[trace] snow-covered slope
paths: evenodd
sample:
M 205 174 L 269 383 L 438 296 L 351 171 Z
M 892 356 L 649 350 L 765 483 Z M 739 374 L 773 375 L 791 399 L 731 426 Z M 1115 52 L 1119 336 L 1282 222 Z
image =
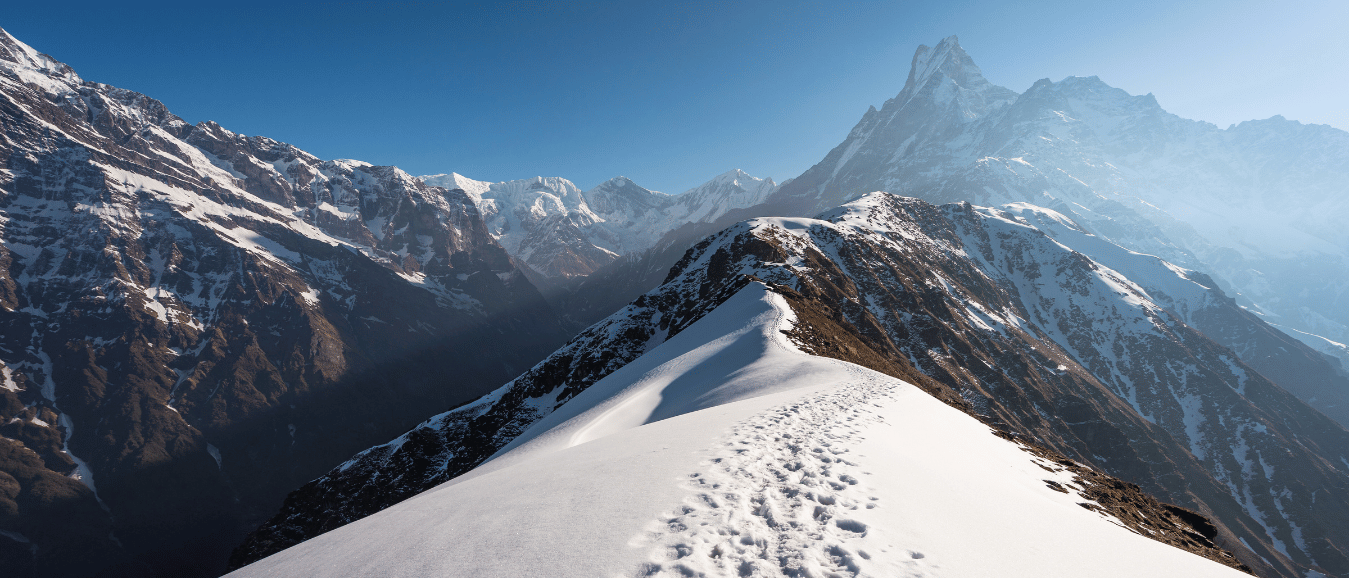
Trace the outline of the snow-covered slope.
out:
M 496 183 L 476 181 L 455 173 L 421 176 L 426 185 L 463 189 L 479 206 L 490 231 L 508 252 L 547 278 L 568 278 L 586 275 L 619 257 L 653 247 L 665 233 L 687 223 L 712 222 L 730 210 L 761 204 L 778 186 L 770 179 L 757 179 L 737 169 L 723 174 L 681 195 L 670 195 L 645 189 L 625 177 L 615 177 L 584 193 L 566 179 L 541 177 Z
M 1157 257 L 1127 250 L 1087 231 L 1084 227 L 1058 212 L 1022 203 L 1014 203 L 997 210 L 983 210 L 988 215 L 997 215 L 1034 227 L 1055 241 L 1083 254 L 1123 275 L 1146 291 L 1149 298 L 1213 340 L 1231 349 L 1244 361 L 1262 374 L 1343 425 L 1349 428 L 1349 376 L 1311 347 L 1266 323 L 1258 316 L 1239 306 L 1220 290 L 1211 278 L 1198 272 L 1180 268 Z
M 294 487 L 361 449 L 417 424 L 431 407 L 449 408 L 474 398 L 531 364 L 565 339 L 555 315 L 488 231 L 469 195 L 427 186 L 399 169 L 346 160 L 322 160 L 283 142 L 236 134 L 214 123 L 187 124 L 148 96 L 90 81 L 0 31 L 0 368 L 0 480 L 0 565 L 17 577 L 43 571 L 87 576 L 112 567 L 128 574 L 210 575 L 222 568 L 228 544 Z M 457 365 L 452 378 L 442 372 L 445 362 Z
M 985 425 L 903 381 L 846 362 L 804 354 L 785 337 L 796 319 L 786 300 L 754 282 L 688 328 L 600 381 L 528 429 L 478 469 L 389 509 L 248 566 L 230 576 L 420 576 L 439 574 L 483 576 L 793 576 L 797 575 L 1092 576 L 1241 576 L 1241 572 L 1132 532 L 1111 517 L 1081 506 L 1092 503 L 1070 472 L 992 434 Z
M 848 136 L 817 165 L 782 188 L 772 200 L 780 214 L 809 216 L 876 189 L 941 203 L 965 201 L 992 206 L 1024 201 L 1060 211 L 1096 234 L 1125 247 L 1207 273 L 1226 290 L 1272 322 L 1296 330 L 1290 334 L 1349 363 L 1345 348 L 1330 342 L 1349 343 L 1349 238 L 1342 223 L 1349 222 L 1349 133 L 1327 126 L 1302 124 L 1279 117 L 1222 128 L 1166 113 L 1152 95 L 1132 96 L 1094 77 L 1070 77 L 1056 83 L 1044 78 L 1021 94 L 989 84 L 953 35 L 933 48 L 919 47 L 903 90 L 880 109 L 870 109 Z

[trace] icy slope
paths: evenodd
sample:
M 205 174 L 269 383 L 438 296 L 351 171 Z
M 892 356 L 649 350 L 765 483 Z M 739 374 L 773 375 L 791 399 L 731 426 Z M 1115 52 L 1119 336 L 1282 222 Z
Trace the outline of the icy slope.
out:
M 1135 534 L 1079 504 L 1082 496 L 1053 490 L 1047 480 L 1072 488 L 1071 476 L 1046 471 L 1047 464 L 988 431 L 986 426 L 911 385 L 849 363 L 803 354 L 781 332 L 792 327 L 793 313 L 782 298 L 753 283 L 680 334 L 597 383 L 533 427 L 481 468 L 375 515 L 282 552 L 231 574 L 235 576 L 421 576 L 435 574 L 486 576 L 671 576 L 896 575 L 915 573 L 949 576 L 1239 576 L 1237 571 Z

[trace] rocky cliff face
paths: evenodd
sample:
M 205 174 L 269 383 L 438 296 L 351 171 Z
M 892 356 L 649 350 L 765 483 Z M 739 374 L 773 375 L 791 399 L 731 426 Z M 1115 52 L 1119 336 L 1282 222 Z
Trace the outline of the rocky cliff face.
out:
M 382 508 L 471 469 L 586 386 L 640 355 L 749 279 L 762 280 L 789 298 L 807 327 L 794 337 L 805 351 L 852 361 L 911 380 L 989 423 L 1139 486 L 1149 492 L 1215 519 L 1214 539 L 1262 575 L 1301 576 L 1310 569 L 1338 576 L 1349 571 L 1342 544 L 1349 511 L 1343 488 L 1349 487 L 1349 432 L 1271 382 L 1232 351 L 1208 338 L 1186 323 L 1205 299 L 1240 312 L 1219 290 L 1196 281 L 1199 274 L 1117 247 L 1116 261 L 1150 277 L 1143 284 L 1065 245 L 1075 230 L 1063 215 L 1024 205 L 1019 213 L 960 204 L 938 206 L 878 192 L 815 219 L 765 218 L 745 221 L 708 238 L 689 250 L 661 285 L 587 331 L 520 378 L 476 402 L 436 417 L 392 442 L 369 450 L 289 496 L 286 507 L 235 553 L 240 565 Z M 1034 220 L 1060 223 L 1054 237 L 1033 224 Z
M 211 575 L 222 568 L 228 545 L 275 508 L 285 493 L 354 452 L 405 430 L 434 409 L 458 406 L 523 370 L 566 338 L 547 305 L 488 231 L 468 193 L 425 185 L 400 170 L 353 161 L 322 161 L 288 144 L 233 133 L 213 123 L 189 125 L 147 96 L 81 79 L 68 67 L 0 33 L 0 227 L 0 457 L 0 557 L 19 573 Z

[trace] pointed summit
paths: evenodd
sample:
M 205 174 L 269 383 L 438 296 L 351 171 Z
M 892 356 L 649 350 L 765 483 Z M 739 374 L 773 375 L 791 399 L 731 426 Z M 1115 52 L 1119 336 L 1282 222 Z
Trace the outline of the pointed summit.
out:
M 1016 92 L 994 85 L 984 78 L 979 68 L 960 45 L 957 37 L 953 35 L 944 39 L 934 48 L 923 45 L 916 50 L 904 88 L 895 98 L 886 102 L 881 112 L 891 115 L 915 106 L 924 111 L 919 116 L 939 116 L 944 118 L 953 113 L 958 122 L 966 122 L 981 117 L 992 109 L 1015 100 Z M 864 117 L 862 124 L 866 124 L 868 117 Z
M 944 39 L 933 48 L 921 44 L 916 51 L 911 63 L 911 69 L 901 94 L 901 101 L 906 102 L 916 94 L 924 89 L 935 77 L 939 82 L 948 77 L 960 88 L 980 91 L 992 85 L 982 76 L 982 72 L 960 45 L 957 36 L 953 35 Z
M 747 185 L 756 184 L 765 180 L 754 177 L 741 169 L 737 168 L 721 174 L 714 178 L 712 182 L 727 182 L 732 183 L 741 181 Z

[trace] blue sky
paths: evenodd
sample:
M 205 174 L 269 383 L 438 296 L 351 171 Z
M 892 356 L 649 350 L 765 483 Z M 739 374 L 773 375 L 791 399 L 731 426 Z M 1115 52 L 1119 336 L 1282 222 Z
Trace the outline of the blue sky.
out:
M 677 194 L 733 167 L 781 180 L 800 174 L 842 140 L 870 104 L 878 106 L 901 90 L 914 49 L 954 33 L 993 83 L 1022 92 L 1038 79 L 1090 74 L 1134 94 L 1152 92 L 1171 113 L 1222 125 L 1280 114 L 1295 120 L 1349 128 L 1349 44 L 1340 28 L 1349 22 L 1349 2 L 1036 2 L 925 2 L 545 2 L 445 3 L 412 2 L 256 3 L 27 3 L 5 7 L 0 26 L 34 47 L 72 65 L 84 78 L 147 93 L 190 122 L 213 120 L 238 133 L 270 135 L 324 158 L 354 158 L 422 174 L 454 171 L 484 181 L 544 176 L 566 176 L 584 189 L 623 174 L 649 188 Z

